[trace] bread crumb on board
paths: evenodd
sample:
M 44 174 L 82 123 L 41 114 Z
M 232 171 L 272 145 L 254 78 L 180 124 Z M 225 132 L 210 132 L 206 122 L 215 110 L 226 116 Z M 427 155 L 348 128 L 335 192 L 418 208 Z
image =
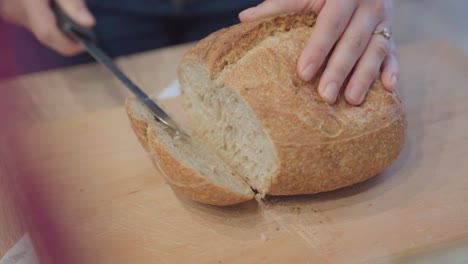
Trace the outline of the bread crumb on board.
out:
M 301 214 L 301 207 L 297 206 L 293 206 L 292 208 L 291 206 L 291 212 L 298 215 Z
M 268 238 L 265 233 L 261 233 L 261 237 L 262 241 L 266 241 L 265 242 L 269 239 Z

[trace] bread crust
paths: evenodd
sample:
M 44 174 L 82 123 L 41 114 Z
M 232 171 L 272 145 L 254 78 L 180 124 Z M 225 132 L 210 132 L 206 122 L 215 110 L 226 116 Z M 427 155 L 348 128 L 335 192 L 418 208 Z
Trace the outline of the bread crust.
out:
M 228 87 L 239 94 L 254 114 L 274 146 L 279 166 L 268 189 L 259 192 L 274 195 L 284 195 L 307 194 L 333 190 L 360 182 L 378 174 L 394 161 L 402 149 L 405 139 L 406 123 L 400 99 L 397 92 L 386 92 L 379 79 L 373 84 L 364 103 L 358 107 L 348 104 L 341 93 L 335 105 L 328 105 L 320 97 L 317 91 L 318 83 L 323 68 L 312 82 L 305 83 L 297 76 L 296 69 L 298 57 L 308 41 L 316 16 L 312 14 L 291 14 L 248 23 L 244 23 L 216 32 L 198 43 L 186 54 L 180 65 L 187 63 L 200 63 L 210 75 L 215 86 Z
M 364 181 L 380 173 L 386 168 L 398 157 L 404 142 L 405 120 L 400 118 L 379 129 L 363 135 L 342 141 L 331 142 L 324 144 L 302 145 L 286 144 L 277 142 L 275 146 L 278 153 L 281 166 L 273 180 L 272 184 L 266 192 L 270 195 L 288 195 L 311 194 L 334 190 Z
M 234 64 L 250 50 L 254 48 L 259 42 L 276 33 L 281 32 L 286 32 L 298 27 L 312 27 L 315 23 L 317 17 L 311 13 L 306 15 L 288 15 L 271 18 L 245 23 L 241 23 L 215 32 L 201 40 L 186 53 L 183 60 L 193 60 L 205 65 L 213 79 L 217 78 L 220 73 L 231 65 Z

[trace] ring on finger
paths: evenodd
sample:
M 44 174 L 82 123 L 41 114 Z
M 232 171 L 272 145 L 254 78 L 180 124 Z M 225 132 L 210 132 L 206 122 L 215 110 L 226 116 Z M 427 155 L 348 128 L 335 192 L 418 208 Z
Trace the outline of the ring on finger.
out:
M 375 34 L 376 34 L 384 36 L 386 39 L 390 39 L 391 35 L 390 30 L 388 28 L 384 27 L 383 29 L 377 30 L 372 33 Z

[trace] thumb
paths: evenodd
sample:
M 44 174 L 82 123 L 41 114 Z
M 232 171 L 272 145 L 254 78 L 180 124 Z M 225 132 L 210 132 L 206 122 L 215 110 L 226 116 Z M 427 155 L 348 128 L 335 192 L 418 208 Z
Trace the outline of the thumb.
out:
M 243 11 L 239 14 L 239 18 L 242 22 L 246 22 L 263 18 L 282 14 L 286 13 L 301 12 L 311 12 L 319 13 L 323 7 L 326 0 L 266 0 L 258 5 L 254 7 L 247 9 Z
M 55 0 L 57 3 L 70 18 L 77 23 L 85 27 L 90 27 L 94 26 L 95 22 L 95 20 L 91 13 L 88 9 L 84 0 Z

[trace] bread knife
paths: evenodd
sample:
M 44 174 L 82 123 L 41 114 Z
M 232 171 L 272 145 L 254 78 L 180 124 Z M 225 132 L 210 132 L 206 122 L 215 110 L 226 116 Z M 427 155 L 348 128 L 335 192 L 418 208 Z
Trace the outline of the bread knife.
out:
M 104 66 L 128 88 L 154 115 L 155 119 L 160 122 L 173 129 L 177 132 L 188 137 L 190 136 L 183 131 L 169 115 L 143 91 L 135 84 L 119 69 L 108 55 L 96 44 L 97 38 L 94 32 L 90 29 L 81 26 L 73 21 L 57 4 L 52 1 L 51 6 L 56 18 L 59 29 L 66 35 L 73 40 L 78 42 L 85 46 L 89 54 L 97 60 L 100 64 Z

